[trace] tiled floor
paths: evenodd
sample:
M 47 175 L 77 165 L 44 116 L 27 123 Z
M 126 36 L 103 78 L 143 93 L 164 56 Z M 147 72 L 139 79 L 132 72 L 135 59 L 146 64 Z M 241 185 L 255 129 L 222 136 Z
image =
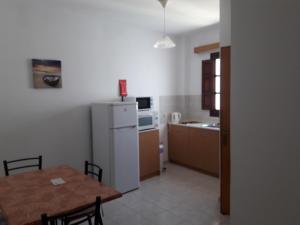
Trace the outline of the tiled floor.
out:
M 103 220 L 105 225 L 228 225 L 228 218 L 219 214 L 219 179 L 173 164 L 168 164 L 167 169 L 162 175 L 147 180 L 141 183 L 141 188 L 137 190 L 124 195 L 122 198 L 103 205 L 104 209 L 104 216 Z

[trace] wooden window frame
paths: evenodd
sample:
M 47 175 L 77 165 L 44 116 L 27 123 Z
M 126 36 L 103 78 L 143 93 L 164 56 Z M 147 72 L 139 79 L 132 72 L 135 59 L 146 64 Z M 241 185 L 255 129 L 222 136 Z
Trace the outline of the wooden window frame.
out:
M 215 74 L 215 61 L 210 59 L 208 60 L 203 60 L 202 63 L 202 109 L 205 110 L 211 110 L 212 108 L 213 103 L 214 99 L 212 98 L 213 94 L 214 80 L 213 74 Z
M 220 92 L 217 93 L 215 88 L 216 76 L 221 77 L 221 75 L 216 75 L 216 59 L 220 59 L 220 53 L 218 52 L 214 52 L 210 54 L 210 59 L 208 60 L 203 60 L 202 63 L 202 109 L 205 110 L 209 110 L 210 112 L 210 116 L 213 117 L 219 117 L 220 113 L 220 110 L 216 110 L 215 107 L 215 102 L 216 94 L 220 94 Z
M 215 107 L 215 98 L 216 94 L 220 94 L 220 92 L 218 93 L 216 92 L 215 87 L 215 81 L 217 76 L 220 77 L 222 76 L 220 75 L 216 75 L 216 73 L 214 74 L 214 78 L 213 82 L 214 86 L 213 92 L 214 92 L 212 99 L 213 97 L 212 105 L 212 109 L 210 109 L 210 116 L 213 117 L 219 117 L 220 115 L 220 110 L 216 110 Z M 218 52 L 213 52 L 215 53 L 211 53 L 210 58 L 211 60 L 215 60 L 220 58 L 220 53 Z

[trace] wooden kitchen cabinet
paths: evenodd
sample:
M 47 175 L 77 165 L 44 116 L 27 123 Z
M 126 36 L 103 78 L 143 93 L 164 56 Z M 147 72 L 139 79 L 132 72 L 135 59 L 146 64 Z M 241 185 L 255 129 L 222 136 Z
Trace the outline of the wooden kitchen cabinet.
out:
M 160 163 L 159 142 L 159 130 L 149 130 L 145 131 L 141 131 L 139 134 L 139 145 L 140 167 L 140 180 L 144 180 L 146 179 L 160 174 Z
M 188 148 L 188 130 L 185 126 L 169 125 L 168 128 L 168 142 L 169 160 L 180 164 L 186 164 L 189 159 L 188 152 L 187 154 Z
M 219 176 L 219 131 L 215 130 L 196 128 L 180 125 L 169 124 L 168 129 L 168 147 L 169 157 L 170 161 L 191 168 L 196 169 L 215 176 Z
M 193 128 L 189 127 L 189 145 L 191 157 L 191 166 L 197 169 L 202 170 L 210 174 L 217 176 L 219 175 L 219 131 L 197 128 Z

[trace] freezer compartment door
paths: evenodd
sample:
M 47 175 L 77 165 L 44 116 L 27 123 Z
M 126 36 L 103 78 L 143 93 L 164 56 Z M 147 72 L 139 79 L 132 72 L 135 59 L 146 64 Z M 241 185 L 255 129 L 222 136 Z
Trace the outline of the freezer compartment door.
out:
M 137 124 L 137 106 L 136 104 L 133 104 L 129 105 L 116 105 L 112 106 L 112 128 L 118 128 L 130 126 L 136 126 Z
M 140 183 L 139 182 L 139 159 L 138 142 L 138 138 L 137 127 L 126 127 L 128 128 L 117 129 L 113 129 L 114 145 L 114 186 L 119 192 L 123 193 L 139 188 Z

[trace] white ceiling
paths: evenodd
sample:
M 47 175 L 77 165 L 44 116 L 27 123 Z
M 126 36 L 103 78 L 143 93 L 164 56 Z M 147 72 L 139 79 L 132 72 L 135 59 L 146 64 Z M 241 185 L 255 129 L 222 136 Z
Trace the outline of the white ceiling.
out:
M 167 26 L 167 33 L 174 34 L 182 33 L 194 30 L 220 22 L 219 21 L 219 0 L 170 0 L 166 8 Z M 162 31 L 163 17 L 162 5 L 156 0 L 70 0 L 73 2 L 77 2 L 83 4 L 87 4 L 94 7 L 97 7 L 103 10 L 109 15 L 116 19 L 145 27 L 146 28 L 157 31 Z

